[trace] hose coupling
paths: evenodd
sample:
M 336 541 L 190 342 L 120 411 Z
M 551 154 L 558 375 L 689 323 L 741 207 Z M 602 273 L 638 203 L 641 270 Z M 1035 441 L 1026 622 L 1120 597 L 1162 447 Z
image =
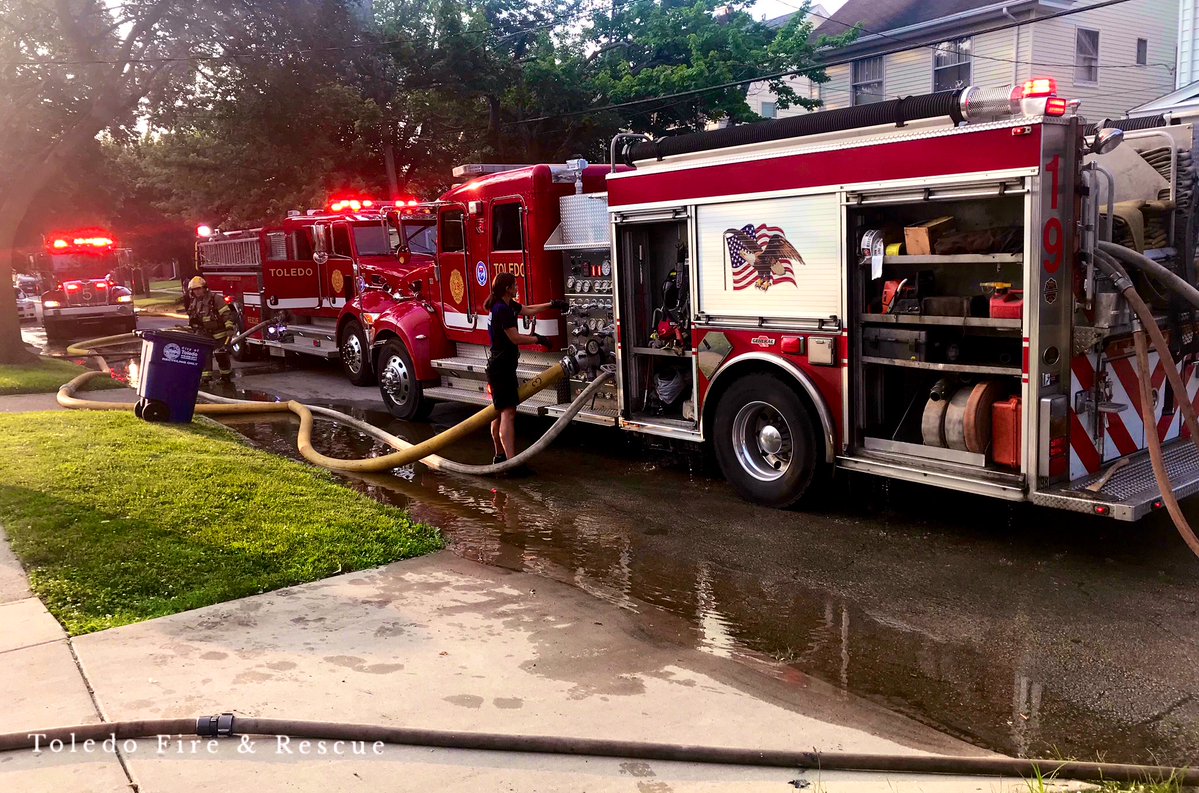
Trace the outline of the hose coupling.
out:
M 202 736 L 229 737 L 234 735 L 234 713 L 227 712 L 217 715 L 197 718 L 196 722 L 195 735 Z
M 566 373 L 568 378 L 576 376 L 580 372 L 579 352 L 565 355 L 559 362 Z

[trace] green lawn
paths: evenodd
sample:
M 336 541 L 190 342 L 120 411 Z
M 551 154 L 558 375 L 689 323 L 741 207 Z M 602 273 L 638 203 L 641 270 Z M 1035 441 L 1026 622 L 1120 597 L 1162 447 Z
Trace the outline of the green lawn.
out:
M 66 361 L 44 357 L 29 365 L 0 365 L 0 396 L 5 395 L 37 393 L 54 393 L 63 384 L 87 370 L 82 367 Z M 111 379 L 96 378 L 87 384 L 86 388 L 121 388 L 124 384 Z
M 180 281 L 166 280 L 154 280 L 149 283 L 150 295 L 146 297 L 135 297 L 134 303 L 135 307 L 147 313 L 174 312 L 182 309 L 182 287 Z
M 412 522 L 404 511 L 380 504 L 341 485 L 329 473 L 248 447 L 232 431 L 204 420 L 182 426 L 146 424 L 127 413 L 79 412 L 0 415 L 0 520 L 29 575 L 32 588 L 71 634 L 78 635 L 424 554 L 442 547 L 438 530 Z

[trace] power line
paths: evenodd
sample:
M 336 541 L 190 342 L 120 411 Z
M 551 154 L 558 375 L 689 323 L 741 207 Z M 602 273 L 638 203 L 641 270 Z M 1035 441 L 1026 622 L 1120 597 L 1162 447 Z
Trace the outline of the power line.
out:
M 1024 65 L 1050 67 L 1073 68 L 1076 64 L 1029 61 L 992 56 L 971 52 L 970 59 L 977 59 Z M 1145 68 L 1149 66 L 1160 66 L 1172 69 L 1172 64 L 1161 63 L 1143 64 L 1136 63 L 1128 64 L 1096 64 L 1096 68 Z M 900 38 L 882 32 L 874 31 L 862 26 L 861 30 L 868 34 L 892 41 L 901 42 Z M 808 11 L 808 15 L 827 21 L 833 21 L 838 24 L 845 25 L 840 20 L 836 20 L 832 17 Z M 940 44 L 949 40 L 943 40 L 936 43 L 918 45 L 936 51 Z M 802 7 L 795 6 L 782 0 L 776 0 L 782 5 L 798 10 L 803 10 Z M 1030 18 L 1029 22 L 1035 22 L 1053 18 L 1051 16 L 1038 19 Z M 1086 11 L 1098 6 L 1088 6 Z M 960 36 L 955 38 L 964 38 L 967 36 Z M 992 32 L 988 30 L 979 33 Z M 970 37 L 976 34 L 970 33 Z
M 776 80 L 798 74 L 797 70 L 787 70 L 729 82 L 704 88 L 678 92 L 661 96 L 610 104 L 598 107 L 566 112 L 507 122 L 509 126 L 618 109 L 646 103 L 698 95 L 709 92 L 725 90 L 757 82 Z M 1043 22 L 1075 14 L 1121 4 L 1130 0 L 1105 0 L 1089 6 L 1065 10 L 1034 19 L 1019 20 L 974 31 L 974 35 L 996 32 Z M 875 53 L 870 57 L 880 57 L 921 48 L 943 41 L 939 39 L 932 42 L 922 42 Z M 812 68 L 826 68 L 850 63 L 860 58 L 851 57 L 814 64 Z

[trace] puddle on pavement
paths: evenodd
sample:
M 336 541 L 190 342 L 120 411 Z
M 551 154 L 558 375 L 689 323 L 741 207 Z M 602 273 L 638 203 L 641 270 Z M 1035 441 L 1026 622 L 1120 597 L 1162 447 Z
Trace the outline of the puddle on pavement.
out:
M 1199 748 L 1199 704 L 1193 702 L 1198 592 L 1192 584 L 1199 569 L 1166 523 L 1154 520 L 1135 526 L 1008 506 L 995 501 L 863 478 L 838 491 L 836 506 L 824 513 L 779 512 L 744 504 L 717 476 L 633 445 L 627 436 L 586 426 L 570 428 L 555 446 L 533 461 L 534 476 L 492 481 L 432 472 L 417 465 L 410 479 L 388 474 L 346 478 L 353 487 L 443 530 L 453 551 L 468 559 L 563 580 L 622 608 L 638 611 L 648 604 L 684 617 L 696 646 L 718 655 L 744 651 L 766 654 L 827 682 L 992 750 L 1028 756 L 1095 758 L 1132 762 L 1186 762 Z M 295 458 L 295 422 L 282 418 L 235 417 L 226 422 L 261 447 Z M 404 424 L 379 411 L 348 409 L 353 415 L 417 442 L 469 415 L 465 407 L 444 405 L 435 409 L 431 424 Z M 320 421 L 318 449 L 333 456 L 360 458 L 386 449 L 356 430 Z M 490 460 L 490 439 L 480 433 L 446 454 L 465 463 Z M 526 446 L 548 423 L 520 416 L 521 443 Z

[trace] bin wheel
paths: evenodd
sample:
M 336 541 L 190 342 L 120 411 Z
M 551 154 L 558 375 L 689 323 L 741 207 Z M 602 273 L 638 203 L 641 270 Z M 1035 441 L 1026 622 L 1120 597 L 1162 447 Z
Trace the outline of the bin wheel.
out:
M 134 406 L 134 413 L 137 418 L 141 419 L 143 415 L 143 411 L 145 406 L 145 399 L 137 401 Z
M 170 411 L 166 404 L 155 400 L 151 400 L 146 402 L 141 412 L 141 418 L 150 422 L 165 422 L 169 420 L 170 416 Z

